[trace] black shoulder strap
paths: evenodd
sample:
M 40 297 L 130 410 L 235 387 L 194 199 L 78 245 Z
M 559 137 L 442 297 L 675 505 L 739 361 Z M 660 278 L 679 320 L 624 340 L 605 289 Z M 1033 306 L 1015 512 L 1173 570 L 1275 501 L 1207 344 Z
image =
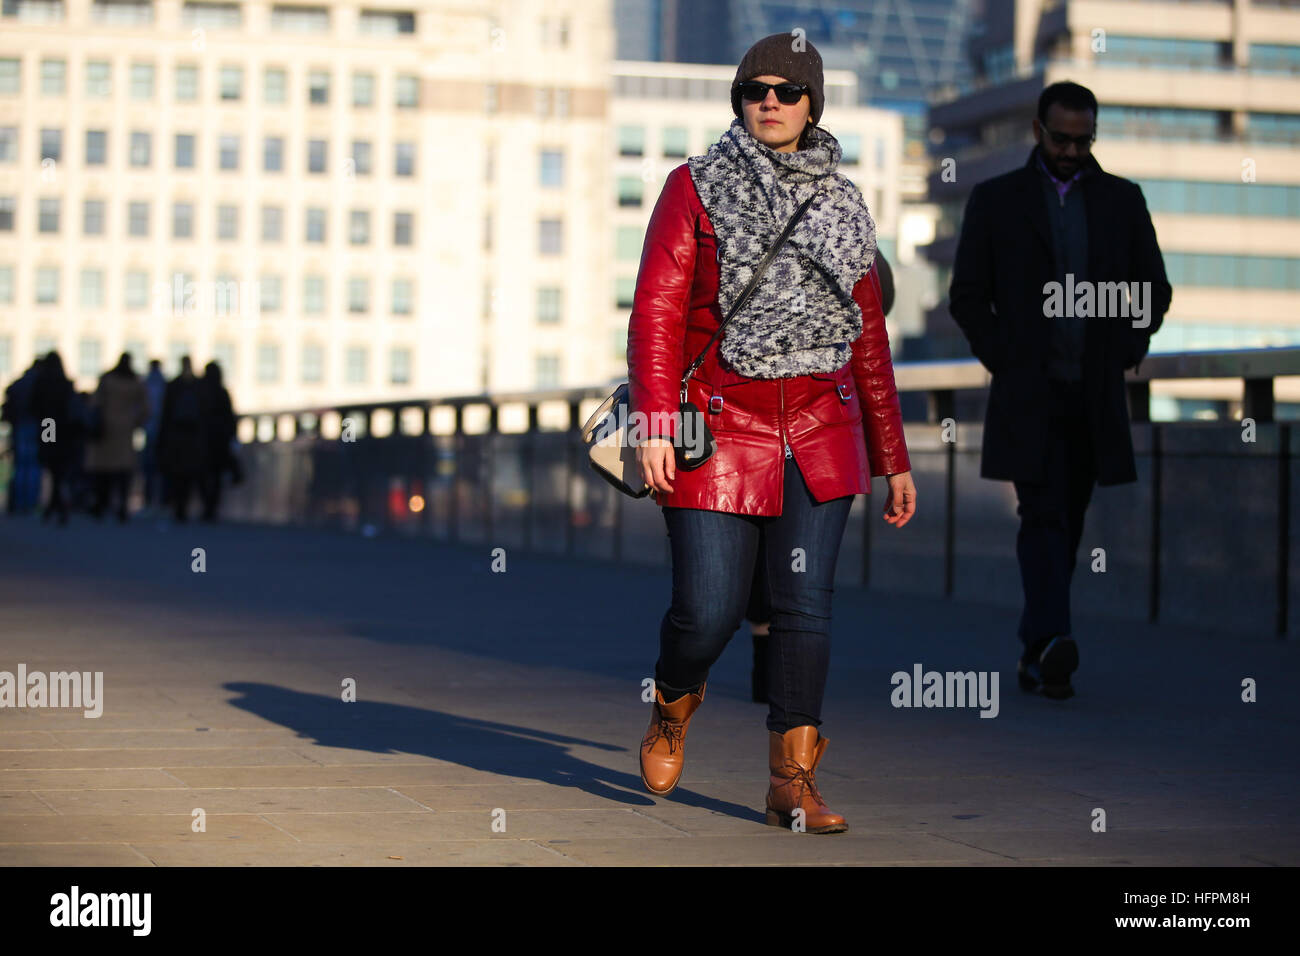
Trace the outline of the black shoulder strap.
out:
M 793 231 L 798 222 L 817 195 L 816 190 L 798 208 L 772 246 L 765 254 L 758 264 L 753 275 L 704 348 L 687 369 L 681 380 L 681 401 L 685 402 L 689 380 L 702 364 L 709 350 L 716 342 L 731 319 L 744 305 L 755 290 L 767 268 Z

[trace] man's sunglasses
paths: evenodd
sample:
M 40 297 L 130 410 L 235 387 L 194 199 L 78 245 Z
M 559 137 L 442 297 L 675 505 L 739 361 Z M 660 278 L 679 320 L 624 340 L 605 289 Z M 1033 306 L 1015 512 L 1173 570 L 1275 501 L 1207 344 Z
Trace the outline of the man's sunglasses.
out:
M 793 105 L 799 102 L 802 97 L 808 90 L 807 86 L 790 82 L 771 84 L 751 80 L 738 84 L 738 89 L 745 100 L 751 102 L 760 102 L 765 101 L 769 90 L 774 90 L 780 103 L 787 105 Z
M 1054 145 L 1064 148 L 1068 143 L 1073 142 L 1080 151 L 1088 149 L 1093 142 L 1095 142 L 1096 134 L 1095 130 L 1089 136 L 1075 137 L 1071 137 L 1058 131 L 1046 130 Z

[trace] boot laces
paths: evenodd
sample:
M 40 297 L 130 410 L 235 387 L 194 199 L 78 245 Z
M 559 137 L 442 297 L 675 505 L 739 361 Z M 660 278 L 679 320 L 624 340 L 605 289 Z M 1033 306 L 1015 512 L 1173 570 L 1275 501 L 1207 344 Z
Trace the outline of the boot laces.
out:
M 661 737 L 668 740 L 670 754 L 683 746 L 684 738 L 684 729 L 682 723 L 674 721 L 661 715 L 654 729 L 646 737 L 644 742 L 645 746 L 650 747 Z
M 803 766 L 792 759 L 787 759 L 781 767 L 782 775 L 787 778 L 780 786 L 790 786 L 795 787 L 796 803 L 801 803 L 803 794 L 808 793 L 819 806 L 824 803 L 816 786 L 813 768 Z

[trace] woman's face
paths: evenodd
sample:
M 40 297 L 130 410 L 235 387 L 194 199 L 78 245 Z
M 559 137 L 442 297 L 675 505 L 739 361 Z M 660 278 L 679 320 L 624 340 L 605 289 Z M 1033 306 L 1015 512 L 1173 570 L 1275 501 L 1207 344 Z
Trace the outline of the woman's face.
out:
M 808 94 L 804 93 L 798 102 L 792 105 L 785 105 L 779 101 L 774 90 L 768 90 L 765 101 L 755 103 L 741 97 L 742 117 L 747 130 L 754 139 L 777 151 L 792 152 L 797 151 L 799 139 L 810 117 L 811 102 Z M 773 75 L 763 75 L 752 78 L 760 82 L 772 84 L 787 82 L 786 78 Z

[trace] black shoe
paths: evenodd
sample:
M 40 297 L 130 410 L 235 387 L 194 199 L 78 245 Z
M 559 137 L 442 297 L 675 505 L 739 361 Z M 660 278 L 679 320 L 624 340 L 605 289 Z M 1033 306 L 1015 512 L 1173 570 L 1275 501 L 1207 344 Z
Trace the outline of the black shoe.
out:
M 1044 642 L 1038 642 L 1021 657 L 1018 666 L 1018 678 L 1021 689 L 1028 692 L 1041 694 L 1052 699 L 1067 699 L 1075 694 L 1070 682 L 1070 676 L 1078 667 L 1078 646 L 1070 636 L 1059 636 Z

